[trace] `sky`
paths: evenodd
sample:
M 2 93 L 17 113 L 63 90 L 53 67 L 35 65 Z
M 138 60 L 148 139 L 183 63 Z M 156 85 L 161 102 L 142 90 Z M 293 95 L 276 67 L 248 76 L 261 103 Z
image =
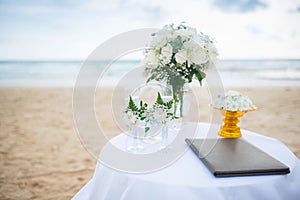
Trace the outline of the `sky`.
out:
M 58 0 L 0 0 L 0 60 L 79 60 L 86 59 L 91 52 L 100 44 L 114 36 L 130 30 L 144 28 L 162 28 L 165 24 L 185 22 L 198 30 L 215 38 L 220 57 L 222 59 L 300 59 L 300 0 L 187 0 L 183 1 L 171 0 L 153 0 L 149 1 L 135 0 Z

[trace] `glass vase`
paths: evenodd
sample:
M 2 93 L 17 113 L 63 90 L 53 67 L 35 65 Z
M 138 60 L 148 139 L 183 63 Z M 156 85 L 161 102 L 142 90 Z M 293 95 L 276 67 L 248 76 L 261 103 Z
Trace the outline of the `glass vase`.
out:
M 190 88 L 184 86 L 176 90 L 173 89 L 174 108 L 174 113 L 176 117 L 180 119 L 184 117 L 188 112 L 190 108 Z

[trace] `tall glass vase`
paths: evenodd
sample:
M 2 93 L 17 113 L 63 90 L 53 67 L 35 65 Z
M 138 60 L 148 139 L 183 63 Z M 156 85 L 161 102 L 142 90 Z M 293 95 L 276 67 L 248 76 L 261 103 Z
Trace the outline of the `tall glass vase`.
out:
M 190 89 L 187 87 L 183 85 L 182 87 L 178 88 L 175 87 L 176 90 L 175 91 L 173 86 L 173 101 L 174 99 L 173 108 L 173 112 L 176 117 L 176 119 L 171 123 L 170 128 L 171 129 L 176 132 L 180 131 L 182 127 L 181 128 L 184 117 L 186 117 L 188 115 L 190 107 L 191 99 Z
M 190 94 L 190 90 L 188 87 L 184 86 L 180 87 L 182 88 L 178 88 L 175 90 L 173 89 L 174 108 L 174 113 L 177 118 L 182 119 L 188 112 L 190 108 L 191 98 Z

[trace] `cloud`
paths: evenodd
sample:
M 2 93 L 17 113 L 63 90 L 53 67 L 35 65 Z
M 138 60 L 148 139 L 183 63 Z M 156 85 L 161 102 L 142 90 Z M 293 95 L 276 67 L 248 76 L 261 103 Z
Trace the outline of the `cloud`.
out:
M 259 0 L 214 0 L 214 6 L 225 12 L 250 12 L 255 10 L 258 8 L 266 8 L 267 6 L 267 4 L 262 2 Z
M 299 16 L 299 0 L 284 1 L 280 0 L 222 0 L 211 0 L 207 1 L 185 0 L 184 5 L 180 2 L 172 0 L 153 0 L 149 1 L 129 0 L 81 0 L 55 1 L 45 0 L 41 1 L 33 0 L 4 1 L 0 0 L 0 59 L 83 59 L 100 44 L 111 37 L 124 32 L 135 29 L 149 27 L 161 28 L 168 23 L 173 23 L 177 24 L 183 21 L 203 32 L 214 37 L 217 41 L 219 51 L 221 58 L 256 58 L 265 57 L 270 58 L 295 57 L 299 58 L 300 37 Z
M 247 31 L 253 34 L 262 34 L 263 33 L 263 29 L 258 27 L 259 26 L 250 25 L 248 25 L 245 27 Z

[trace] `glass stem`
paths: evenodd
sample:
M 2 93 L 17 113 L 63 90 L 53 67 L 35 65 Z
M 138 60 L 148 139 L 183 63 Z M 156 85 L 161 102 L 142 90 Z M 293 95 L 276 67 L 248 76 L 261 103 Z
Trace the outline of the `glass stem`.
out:
M 168 127 L 165 123 L 162 128 L 162 137 L 163 145 L 166 145 L 168 138 Z

